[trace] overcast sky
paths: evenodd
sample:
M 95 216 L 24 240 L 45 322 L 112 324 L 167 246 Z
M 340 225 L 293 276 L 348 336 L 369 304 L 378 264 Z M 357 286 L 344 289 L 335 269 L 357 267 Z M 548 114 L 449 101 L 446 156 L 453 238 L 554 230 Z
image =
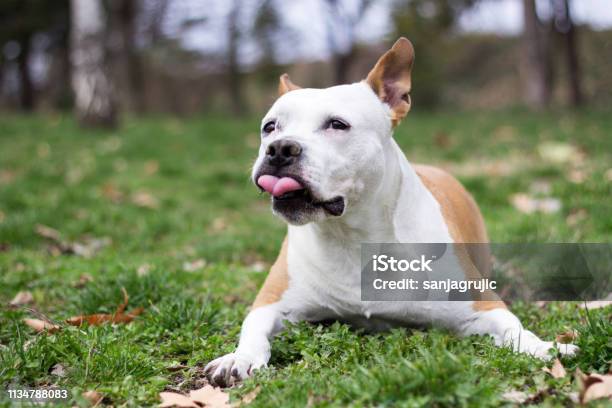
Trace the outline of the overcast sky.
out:
M 293 40 L 277 41 L 279 62 L 289 62 L 299 59 L 309 60 L 327 58 L 329 54 L 327 39 L 327 29 L 322 2 L 311 0 L 280 0 L 276 3 L 281 5 L 282 20 L 293 36 Z M 206 18 L 207 23 L 183 31 L 181 37 L 186 47 L 209 52 L 222 51 L 226 46 L 225 21 L 231 2 L 225 1 L 206 2 L 206 8 L 201 1 L 192 0 L 183 2 L 173 2 L 175 8 L 172 13 L 175 17 L 168 24 L 167 31 L 176 33 L 179 29 L 181 18 Z M 466 32 L 479 32 L 496 33 L 502 35 L 516 35 L 522 31 L 522 0 L 484 0 L 462 15 L 459 21 L 459 29 Z M 359 41 L 373 43 L 384 39 L 389 33 L 391 26 L 389 0 L 376 0 L 369 9 L 363 20 L 356 28 L 356 35 Z M 612 29 L 612 0 L 573 0 L 571 4 L 573 17 L 580 24 L 588 24 L 596 29 Z M 253 19 L 257 6 L 261 0 L 244 0 L 245 5 L 241 17 L 245 25 Z M 258 58 L 256 44 L 246 41 L 241 51 L 243 63 L 247 63 Z M 545 16 L 548 12 L 549 0 L 538 0 L 538 12 Z M 349 12 L 355 8 L 356 0 L 345 0 L 346 7 Z M 341 46 L 348 36 L 339 31 L 337 37 Z

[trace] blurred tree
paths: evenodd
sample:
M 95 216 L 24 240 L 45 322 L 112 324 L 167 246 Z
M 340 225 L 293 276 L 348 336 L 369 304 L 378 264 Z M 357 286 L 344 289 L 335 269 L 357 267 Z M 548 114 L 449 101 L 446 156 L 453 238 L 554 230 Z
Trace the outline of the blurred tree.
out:
M 422 106 L 433 106 L 439 103 L 442 92 L 441 88 L 444 84 L 446 75 L 445 68 L 445 58 L 449 51 L 448 35 L 455 26 L 457 19 L 463 11 L 475 4 L 477 0 L 395 0 L 392 4 L 392 16 L 395 30 L 394 37 L 405 36 L 414 44 L 416 58 L 413 73 L 413 87 L 412 94 L 414 102 Z
M 31 64 L 32 52 L 32 41 L 35 35 L 39 33 L 49 36 L 51 47 L 65 39 L 65 35 L 55 35 L 67 25 L 68 5 L 67 0 L 63 0 L 52 2 L 41 0 L 3 0 L 0 4 L 0 45 L 4 45 L 13 41 L 18 47 L 18 52 L 16 56 L 17 70 L 19 81 L 19 99 L 20 107 L 25 110 L 33 110 L 37 101 Z M 4 66 L 8 61 L 3 61 Z
M 233 112 L 239 115 L 245 113 L 245 102 L 243 92 L 243 77 L 240 70 L 239 55 L 240 39 L 241 33 L 239 23 L 240 13 L 242 5 L 242 0 L 230 0 L 231 6 L 227 21 L 227 30 L 228 42 L 226 59 L 227 69 L 227 78 L 226 78 L 231 105 Z
M 523 72 L 525 87 L 525 101 L 530 108 L 539 109 L 543 109 L 549 105 L 552 93 L 552 87 L 553 75 L 550 49 L 549 32 L 538 16 L 536 6 L 536 0 L 523 0 L 524 25 L 523 40 L 523 48 L 524 52 L 523 59 Z
M 72 18 L 71 45 L 72 83 L 75 96 L 76 115 L 82 125 L 98 127 L 115 127 L 117 123 L 117 114 L 116 103 L 113 93 L 113 85 L 109 74 L 106 47 L 106 13 L 102 0 L 71 0 L 71 14 Z
M 278 81 L 278 77 L 282 72 L 277 62 L 276 47 L 277 36 L 285 30 L 279 11 L 278 6 L 274 0 L 264 0 L 258 8 L 252 30 L 252 35 L 257 42 L 261 53 L 257 69 L 258 73 L 262 76 L 265 82 L 273 83 Z
M 582 94 L 578 53 L 578 46 L 576 28 L 572 20 L 569 0 L 551 0 L 553 13 L 554 26 L 557 32 L 561 37 L 565 50 L 569 87 L 569 101 L 572 106 L 577 106 L 581 104 L 583 100 Z
M 114 44 L 112 56 L 116 79 L 116 83 L 121 85 L 122 94 L 130 109 L 139 112 L 143 112 L 145 108 L 144 87 L 143 78 L 144 80 L 142 61 L 136 42 L 136 19 L 140 11 L 140 1 L 134 0 L 108 0 L 109 6 L 109 24 L 110 36 Z
M 348 12 L 346 1 L 338 0 L 325 0 L 329 11 L 327 21 L 327 35 L 329 48 L 331 53 L 334 66 L 334 84 L 343 84 L 348 82 L 348 71 L 355 57 L 356 45 L 355 31 L 356 27 L 362 20 L 373 1 L 371 0 L 357 0 L 355 3 L 356 9 L 354 13 Z M 344 36 L 344 42 L 340 37 Z

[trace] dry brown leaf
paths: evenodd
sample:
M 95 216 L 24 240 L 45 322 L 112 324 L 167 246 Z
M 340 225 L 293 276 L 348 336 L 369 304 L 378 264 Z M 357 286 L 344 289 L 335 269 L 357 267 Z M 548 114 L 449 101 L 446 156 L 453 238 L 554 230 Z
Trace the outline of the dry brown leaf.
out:
M 140 278 L 141 277 L 148 275 L 151 269 L 151 267 L 150 265 L 145 263 L 145 264 L 140 265 L 137 269 L 137 274 Z
M 102 190 L 101 192 L 103 196 L 111 201 L 116 204 L 122 202 L 124 197 L 124 193 L 120 190 L 112 183 L 107 183 L 102 186 Z
M 582 389 L 580 393 L 580 402 L 584 404 L 597 399 L 606 398 L 612 399 L 612 374 L 600 375 L 602 374 L 592 373 L 583 380 L 582 385 Z
M 34 301 L 32 293 L 28 291 L 19 291 L 11 301 L 9 304 L 12 306 L 19 306 L 31 303 Z
M 53 366 L 49 374 L 60 377 L 65 377 L 66 375 L 65 369 L 62 365 L 58 363 Z
M 215 388 L 210 385 L 207 385 L 197 390 L 191 391 L 189 395 L 191 400 L 197 403 L 199 403 L 208 407 L 215 408 L 230 407 L 229 402 L 229 395 L 221 390 L 221 388 Z
M 136 317 L 142 313 L 144 309 L 141 307 L 134 309 L 128 313 L 124 313 L 126 307 L 129 301 L 129 297 L 125 289 L 121 288 L 125 300 L 121 303 L 113 314 L 103 314 L 83 315 L 72 317 L 66 320 L 66 323 L 76 326 L 80 326 L 86 323 L 90 325 L 95 326 L 107 323 L 129 323 Z
M 91 275 L 87 274 L 81 274 L 78 281 L 73 285 L 77 288 L 82 288 L 86 286 L 89 283 L 93 281 L 93 277 Z
M 240 404 L 240 405 L 244 404 L 248 404 L 252 402 L 257 396 L 261 390 L 261 386 L 257 386 L 255 389 L 248 393 L 241 399 Z
M 84 398 L 92 404 L 92 406 L 96 406 L 100 404 L 103 399 L 103 395 L 101 393 L 91 390 L 93 391 L 87 391 L 82 394 L 83 399 Z
M 159 168 L 159 162 L 155 160 L 150 160 L 145 163 L 144 168 L 146 174 L 150 176 L 155 174 L 158 172 Z
M 41 224 L 37 224 L 35 228 L 37 234 L 44 238 L 49 239 L 53 241 L 61 241 L 61 236 L 60 232 L 50 227 Z
M 23 319 L 24 323 L 35 330 L 35 331 L 40 332 L 46 331 L 50 333 L 53 333 L 61 329 L 61 327 L 50 322 L 38 319 Z
M 193 402 L 190 398 L 181 394 L 176 393 L 172 392 L 161 392 L 159 395 L 162 401 L 160 405 L 157 406 L 160 408 L 172 407 L 187 408 L 201 408 L 197 404 Z
M 89 258 L 102 249 L 112 243 L 111 239 L 107 237 L 99 238 L 86 238 L 81 242 L 69 242 L 63 240 L 59 231 L 44 225 L 38 224 L 36 227 L 36 232 L 41 236 L 51 241 L 53 244 L 49 246 L 49 250 L 54 256 L 58 256 L 61 254 L 73 254 Z
M 197 260 L 189 262 L 184 262 L 182 266 L 183 266 L 183 270 L 187 272 L 194 272 L 199 270 L 205 267 L 206 265 L 206 260 L 202 259 L 197 259 Z
M 502 394 L 502 399 L 503 399 L 510 402 L 518 404 L 521 404 L 527 401 L 530 397 L 528 394 L 522 391 L 512 390 L 513 391 L 508 391 Z
M 5 220 L 6 216 L 4 212 L 0 210 L 0 223 L 1 223 Z
M 554 213 L 559 211 L 562 207 L 560 199 L 550 197 L 538 199 L 524 193 L 519 193 L 511 196 L 510 199 L 511 204 L 519 211 L 526 214 L 531 214 L 536 212 L 547 213 Z
M 148 192 L 144 191 L 140 191 L 133 194 L 131 198 L 132 203 L 140 207 L 152 209 L 156 209 L 159 207 L 159 203 L 158 199 Z
M 555 341 L 559 343 L 565 344 L 570 343 L 577 339 L 579 333 L 575 330 L 569 330 L 556 336 Z
M 543 370 L 544 371 L 552 375 L 552 377 L 557 379 L 565 377 L 567 373 L 564 367 L 560 361 L 559 359 L 555 359 L 552 368 L 544 367 Z

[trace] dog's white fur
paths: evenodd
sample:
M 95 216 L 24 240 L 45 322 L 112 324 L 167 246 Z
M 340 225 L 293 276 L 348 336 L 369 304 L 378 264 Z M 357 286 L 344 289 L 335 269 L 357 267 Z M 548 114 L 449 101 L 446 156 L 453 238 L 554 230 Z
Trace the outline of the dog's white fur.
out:
M 303 177 L 319 198 L 326 199 L 343 196 L 347 207 L 341 217 L 326 216 L 323 210 L 288 228 L 288 263 L 289 285 L 278 302 L 254 309 L 244 321 L 238 347 L 235 352 L 211 361 L 206 369 L 213 381 L 222 384 L 229 384 L 249 376 L 253 370 L 265 366 L 270 358 L 270 340 L 283 326 L 284 321 L 316 321 L 336 319 L 369 329 L 384 329 L 399 325 L 435 326 L 448 328 L 462 335 L 480 334 L 492 336 L 496 345 L 512 347 L 515 351 L 528 353 L 540 358 L 548 358 L 555 344 L 541 340 L 523 327 L 518 319 L 507 309 L 476 311 L 471 301 L 456 302 L 365 302 L 360 300 L 360 244 L 366 242 L 404 243 L 417 242 L 453 242 L 438 203 L 422 182 L 392 137 L 389 106 L 381 102 L 366 82 L 323 89 L 304 89 L 288 92 L 277 100 L 261 123 L 276 118 L 277 130 L 262 138 L 259 156 L 254 167 L 254 175 L 261 164 L 269 143 L 282 138 L 290 138 L 299 142 L 304 148 Z M 349 131 L 323 130 L 322 125 L 331 116 L 342 117 L 352 126 Z M 574 354 L 578 348 L 572 345 L 557 345 L 561 354 Z

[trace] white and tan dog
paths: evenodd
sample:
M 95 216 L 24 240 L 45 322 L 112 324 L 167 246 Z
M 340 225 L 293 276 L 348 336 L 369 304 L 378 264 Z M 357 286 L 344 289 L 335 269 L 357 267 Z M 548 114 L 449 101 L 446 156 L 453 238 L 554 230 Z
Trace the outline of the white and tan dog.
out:
M 279 255 L 243 324 L 239 344 L 236 350 L 209 363 L 205 370 L 211 382 L 223 386 L 248 377 L 254 370 L 265 366 L 270 358 L 270 339 L 283 328 L 284 322 L 339 320 L 370 329 L 382 329 L 398 326 L 435 326 L 448 328 L 462 335 L 480 334 L 492 336 L 496 345 L 508 347 L 546 359 L 555 343 L 541 340 L 531 332 L 523 328 L 519 320 L 499 300 L 430 302 L 426 301 L 387 302 L 361 301 L 361 243 L 483 243 L 488 241 L 483 219 L 474 200 L 452 176 L 434 167 L 411 165 L 392 137 L 393 129 L 410 110 L 411 71 L 414 58 L 413 46 L 406 38 L 400 38 L 380 59 L 363 82 L 320 89 L 300 89 L 283 74 L 279 87 L 280 96 L 262 121 L 262 138 L 258 157 L 253 169 L 253 181 L 263 190 L 271 194 L 274 213 L 288 222 L 288 233 Z M 475 259 L 468 252 L 456 255 L 466 275 L 473 273 Z M 574 354 L 578 348 L 572 345 L 558 345 L 560 354 Z

